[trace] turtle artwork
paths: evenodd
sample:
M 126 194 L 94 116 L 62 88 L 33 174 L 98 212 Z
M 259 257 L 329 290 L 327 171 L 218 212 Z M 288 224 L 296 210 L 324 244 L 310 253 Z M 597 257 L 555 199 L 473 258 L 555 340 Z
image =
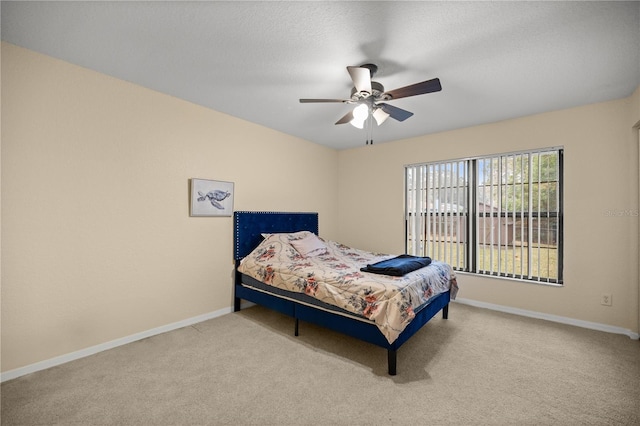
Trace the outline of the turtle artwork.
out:
M 221 190 L 214 190 L 204 194 L 198 190 L 198 196 L 197 201 L 201 202 L 209 200 L 211 204 L 215 207 L 219 209 L 224 209 L 224 206 L 219 203 L 227 198 L 232 194 L 230 192 Z

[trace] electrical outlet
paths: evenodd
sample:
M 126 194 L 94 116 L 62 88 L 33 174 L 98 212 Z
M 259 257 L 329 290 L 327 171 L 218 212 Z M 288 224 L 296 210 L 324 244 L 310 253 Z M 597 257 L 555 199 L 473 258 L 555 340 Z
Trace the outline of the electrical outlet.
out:
M 612 295 L 609 293 L 603 293 L 601 297 L 601 305 L 607 306 L 611 306 L 612 304 Z

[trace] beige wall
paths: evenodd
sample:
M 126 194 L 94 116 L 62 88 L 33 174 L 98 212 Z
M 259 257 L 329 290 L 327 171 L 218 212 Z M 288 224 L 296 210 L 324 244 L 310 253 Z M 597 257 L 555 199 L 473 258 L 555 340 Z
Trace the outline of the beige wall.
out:
M 565 284 L 562 288 L 460 274 L 461 298 L 602 324 L 638 332 L 638 217 L 633 215 L 611 216 L 608 211 L 638 211 L 638 142 L 631 129 L 640 116 L 633 117 L 639 94 L 637 90 L 631 98 L 570 109 L 389 143 L 342 151 L 339 155 L 340 184 L 339 215 L 340 236 L 343 243 L 385 252 L 400 252 L 404 251 L 403 192 L 403 165 L 416 163 L 555 146 L 565 146 L 565 233 L 564 272 Z M 600 306 L 601 293 L 612 293 L 613 307 Z
M 640 126 L 640 85 L 635 91 L 630 98 L 631 102 L 630 121 L 636 125 L 636 126 Z
M 319 211 L 321 235 L 337 239 L 337 155 L 336 151 L 29 51 L 2 43 L 2 289 L 1 298 L 2 372 L 232 306 L 232 218 L 189 218 L 188 180 L 192 177 L 234 181 L 236 210 Z M 299 159 L 312 159 L 315 166 L 324 171 L 322 180 L 308 172 L 308 162 Z
M 192 177 L 235 181 L 235 209 L 319 211 L 321 235 L 356 246 L 386 252 L 403 252 L 403 164 L 558 145 L 565 146 L 566 218 L 565 287 L 557 288 L 462 275 L 460 297 L 610 325 L 638 331 L 638 218 L 605 216 L 608 209 L 638 209 L 638 142 L 630 127 L 640 119 L 640 88 L 631 98 L 466 129 L 338 152 L 5 43 L 2 47 L 2 204 L 2 265 L 1 312 L 3 372 L 203 314 L 229 309 L 232 302 L 232 218 L 189 218 L 188 213 L 188 179 Z M 308 172 L 308 158 L 325 173 L 320 181 Z M 599 306 L 602 292 L 613 293 L 613 307 Z

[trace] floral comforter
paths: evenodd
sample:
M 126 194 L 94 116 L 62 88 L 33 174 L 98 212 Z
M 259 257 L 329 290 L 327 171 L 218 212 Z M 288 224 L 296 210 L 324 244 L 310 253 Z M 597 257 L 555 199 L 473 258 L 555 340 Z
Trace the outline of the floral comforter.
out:
M 360 271 L 361 267 L 395 256 L 355 249 L 333 241 L 323 241 L 327 249 L 321 254 L 305 258 L 291 244 L 291 234 L 271 234 L 260 245 L 241 261 L 239 271 L 262 282 L 288 291 L 304 293 L 324 302 L 359 315 L 373 321 L 391 344 L 415 316 L 414 310 L 436 295 L 451 289 L 451 297 L 455 298 L 457 287 L 454 271 L 448 264 L 435 260 L 428 266 L 399 277 L 374 274 Z

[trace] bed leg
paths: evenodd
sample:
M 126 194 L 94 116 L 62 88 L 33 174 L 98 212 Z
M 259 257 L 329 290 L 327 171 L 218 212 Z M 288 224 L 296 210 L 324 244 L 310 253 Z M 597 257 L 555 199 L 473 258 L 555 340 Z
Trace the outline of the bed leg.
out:
M 241 299 L 239 298 L 234 298 L 234 312 L 237 312 L 241 310 Z
M 388 350 L 388 374 L 393 376 L 396 375 L 397 354 L 397 350 L 389 349 Z
M 297 337 L 299 334 L 299 319 L 297 318 L 295 318 L 295 328 L 294 335 Z
M 448 304 L 444 306 L 442 310 L 443 319 L 448 319 L 448 312 L 449 304 Z

